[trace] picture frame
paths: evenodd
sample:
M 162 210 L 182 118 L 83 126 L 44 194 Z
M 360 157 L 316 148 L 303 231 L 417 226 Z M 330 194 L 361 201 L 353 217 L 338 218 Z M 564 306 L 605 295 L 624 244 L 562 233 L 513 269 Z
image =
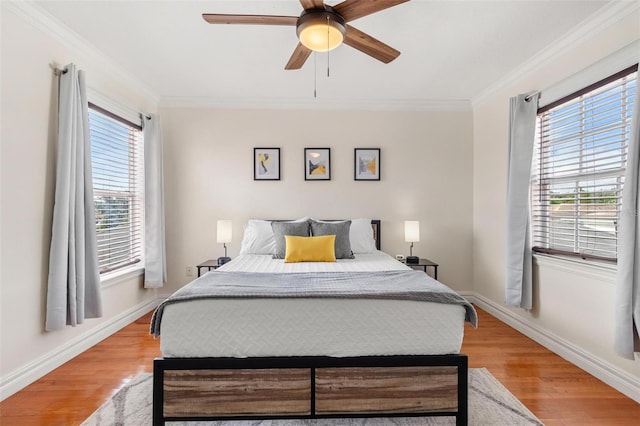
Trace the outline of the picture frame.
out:
M 254 180 L 280 180 L 281 173 L 280 172 L 280 148 L 254 148 L 253 162 L 254 164 Z
M 354 180 L 359 181 L 380 181 L 381 174 L 380 173 L 380 160 L 381 156 L 379 148 L 355 148 L 354 153 Z
M 330 148 L 304 148 L 304 160 L 305 180 L 331 180 L 331 169 Z

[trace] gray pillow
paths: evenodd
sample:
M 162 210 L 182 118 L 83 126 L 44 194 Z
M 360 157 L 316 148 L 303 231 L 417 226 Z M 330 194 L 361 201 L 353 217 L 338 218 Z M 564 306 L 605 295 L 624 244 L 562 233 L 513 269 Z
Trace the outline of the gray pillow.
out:
M 309 237 L 309 221 L 297 222 L 277 222 L 275 221 L 271 223 L 275 238 L 275 253 L 273 256 L 274 259 L 285 259 L 286 245 L 285 235 Z
M 351 220 L 336 222 L 322 222 L 311 220 L 311 234 L 314 236 L 335 235 L 335 253 L 336 259 L 351 259 L 355 258 L 352 252 L 350 242 L 350 230 Z

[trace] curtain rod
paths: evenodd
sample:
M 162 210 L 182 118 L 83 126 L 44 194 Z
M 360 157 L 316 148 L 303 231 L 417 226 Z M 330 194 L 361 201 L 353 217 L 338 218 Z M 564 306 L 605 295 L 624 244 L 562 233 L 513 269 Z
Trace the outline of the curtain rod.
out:
M 55 75 L 59 77 L 63 74 L 67 73 L 68 69 L 66 68 L 61 68 L 53 67 L 54 76 Z M 140 116 L 147 118 L 149 120 L 153 119 L 152 118 L 151 115 L 140 112 L 139 111 Z
M 536 95 L 542 94 L 541 93 L 541 91 L 533 91 L 525 96 L 525 101 L 528 102 Z

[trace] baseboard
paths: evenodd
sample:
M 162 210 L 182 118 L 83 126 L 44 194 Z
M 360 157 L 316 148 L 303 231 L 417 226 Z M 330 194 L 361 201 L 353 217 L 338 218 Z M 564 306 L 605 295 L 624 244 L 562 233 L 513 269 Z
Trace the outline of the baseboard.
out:
M 141 303 L 106 321 L 36 359 L 19 369 L 0 379 L 0 402 L 12 395 L 78 355 L 154 309 L 164 298 L 160 296 Z
M 640 383 L 635 377 L 604 360 L 590 353 L 557 335 L 520 316 L 516 315 L 507 308 L 474 292 L 473 295 L 465 296 L 468 300 L 508 325 L 575 365 L 637 402 L 640 403 Z

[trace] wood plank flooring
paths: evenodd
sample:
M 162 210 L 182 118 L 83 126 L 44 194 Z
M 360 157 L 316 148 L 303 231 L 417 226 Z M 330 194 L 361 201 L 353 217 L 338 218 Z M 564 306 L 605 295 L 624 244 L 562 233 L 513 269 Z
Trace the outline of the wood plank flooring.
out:
M 640 405 L 514 330 L 485 312 L 478 309 L 480 327 L 476 330 L 467 325 L 462 352 L 468 354 L 470 367 L 485 367 L 547 425 L 596 425 L 600 426 L 639 425 Z M 0 425 L 78 425 L 107 399 L 139 373 L 152 371 L 152 359 L 160 355 L 159 342 L 147 333 L 151 314 L 148 314 L 4 401 L 0 403 Z
M 479 316 L 479 326 L 477 330 L 467 326 L 461 352 L 469 355 L 469 367 L 485 367 L 547 426 L 593 425 L 603 426 L 640 425 L 640 405 L 624 395 L 485 312 L 477 308 Z

